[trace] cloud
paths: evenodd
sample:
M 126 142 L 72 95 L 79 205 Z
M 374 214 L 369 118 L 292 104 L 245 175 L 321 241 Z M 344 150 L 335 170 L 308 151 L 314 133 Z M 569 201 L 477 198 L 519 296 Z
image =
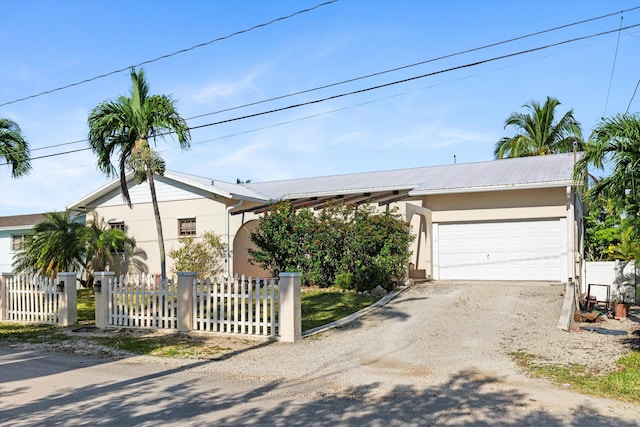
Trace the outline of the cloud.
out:
M 190 88 L 186 90 L 187 94 L 184 98 L 197 104 L 210 104 L 218 101 L 222 99 L 234 98 L 249 92 L 259 92 L 258 86 L 255 82 L 268 71 L 272 67 L 265 65 L 260 65 L 255 67 L 245 75 L 236 80 L 224 82 L 219 82 L 201 85 L 196 88 Z

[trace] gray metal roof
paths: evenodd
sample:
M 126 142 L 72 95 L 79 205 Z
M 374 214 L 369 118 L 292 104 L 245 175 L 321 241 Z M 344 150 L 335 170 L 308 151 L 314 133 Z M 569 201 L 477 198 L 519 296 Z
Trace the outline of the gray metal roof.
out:
M 265 196 L 267 200 L 292 199 L 306 197 L 408 189 L 410 195 L 419 195 L 454 192 L 494 190 L 523 187 L 550 187 L 571 185 L 574 160 L 573 154 L 559 154 L 553 155 L 507 159 L 480 162 L 351 174 L 245 184 L 247 188 Z

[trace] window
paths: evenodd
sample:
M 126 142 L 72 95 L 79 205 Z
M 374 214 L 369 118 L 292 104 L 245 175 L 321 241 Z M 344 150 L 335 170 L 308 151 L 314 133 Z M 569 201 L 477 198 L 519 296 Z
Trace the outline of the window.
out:
M 185 236 L 196 236 L 196 218 L 185 218 L 183 219 L 178 219 L 178 236 L 182 237 Z
M 120 221 L 116 222 L 109 222 L 110 228 L 113 229 L 119 229 L 123 231 L 124 233 L 125 229 L 125 226 L 124 221 Z
M 125 226 L 124 221 L 110 221 L 109 224 L 111 230 L 117 229 L 122 231 L 124 234 L 125 230 Z M 118 242 L 116 249 L 112 248 L 111 253 L 114 254 L 122 254 L 126 251 L 125 250 L 124 242 Z
M 12 243 L 11 247 L 12 251 L 20 251 L 24 249 L 25 234 L 15 234 L 17 235 L 12 235 Z

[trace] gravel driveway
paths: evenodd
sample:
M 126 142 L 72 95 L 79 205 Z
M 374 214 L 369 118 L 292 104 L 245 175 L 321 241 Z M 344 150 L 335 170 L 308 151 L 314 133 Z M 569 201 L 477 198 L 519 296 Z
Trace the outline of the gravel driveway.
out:
M 442 425 L 472 422 L 522 419 L 535 413 L 558 414 L 591 414 L 596 426 L 601 420 L 619 417 L 624 425 L 640 425 L 640 406 L 584 396 L 540 379 L 531 379 L 520 372 L 508 353 L 521 350 L 553 363 L 583 363 L 595 370 L 615 369 L 614 361 L 630 349 L 622 343 L 625 337 L 598 334 L 594 332 L 564 332 L 557 328 L 565 287 L 560 284 L 539 283 L 441 282 L 412 286 L 389 303 L 343 328 L 335 329 L 293 344 L 278 343 L 255 348 L 226 360 L 197 367 L 200 375 L 220 376 L 237 381 L 279 381 L 287 384 L 290 393 L 308 396 L 340 396 L 368 402 L 392 402 L 424 392 L 443 399 L 436 423 Z M 598 326 L 632 332 L 640 328 L 638 316 L 621 321 L 612 320 Z M 458 408 L 444 397 L 456 393 L 464 397 L 455 401 Z M 480 406 L 473 410 L 463 410 L 471 401 Z
M 198 393 L 181 395 L 171 387 L 169 393 L 175 404 L 190 408 L 202 393 L 211 393 L 212 402 L 240 387 L 252 390 L 241 398 L 231 398 L 228 403 L 200 408 L 206 420 L 216 419 L 223 425 L 253 424 L 268 425 L 509 425 L 596 426 L 601 425 L 640 426 L 640 406 L 622 402 L 586 396 L 541 379 L 532 379 L 520 372 L 510 355 L 514 350 L 532 354 L 539 361 L 554 363 L 581 363 L 596 371 L 615 369 L 614 361 L 629 350 L 628 340 L 640 340 L 637 335 L 616 336 L 585 332 L 564 332 L 557 328 L 564 292 L 564 285 L 544 283 L 441 282 L 411 286 L 384 306 L 341 328 L 332 329 L 294 343 L 263 343 L 219 337 L 209 337 L 211 344 L 232 347 L 235 352 L 210 361 L 167 359 L 137 356 L 110 363 L 117 372 L 168 372 L 177 389 L 198 382 Z M 596 326 L 630 332 L 640 329 L 640 319 L 636 313 L 624 321 L 612 320 Z M 262 408 L 242 408 L 256 399 L 268 399 Z M 108 396 L 110 405 L 128 404 L 126 398 Z M 125 375 L 124 383 L 135 382 Z

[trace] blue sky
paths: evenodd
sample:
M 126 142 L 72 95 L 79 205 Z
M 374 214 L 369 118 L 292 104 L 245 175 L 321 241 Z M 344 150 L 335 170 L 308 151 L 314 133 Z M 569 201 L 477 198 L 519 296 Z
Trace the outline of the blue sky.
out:
M 181 153 L 173 139 L 157 142 L 169 169 L 231 182 L 237 178 L 258 181 L 447 164 L 491 160 L 495 141 L 514 132 L 504 128 L 504 118 L 527 102 L 553 96 L 561 100 L 560 113 L 573 109 L 587 136 L 601 117 L 626 112 L 640 75 L 640 26 L 623 31 L 533 52 L 271 114 L 192 130 L 192 149 Z M 638 6 L 640 1 L 470 1 L 342 0 L 293 17 L 143 66 L 153 94 L 171 94 L 185 119 L 396 68 Z M 87 115 L 99 102 L 129 93 L 129 72 L 121 72 L 63 90 L 17 102 L 12 101 L 104 74 L 243 30 L 318 5 L 322 0 L 281 1 L 255 0 L 251 1 L 1 0 L 0 5 L 0 105 L 0 116 L 17 121 L 31 145 L 33 158 L 87 147 Z M 640 9 L 513 42 L 283 99 L 188 120 L 192 127 L 355 91 L 605 31 L 625 26 L 640 24 Z M 33 171 L 25 178 L 11 180 L 9 166 L 0 166 L 0 216 L 60 210 L 110 181 L 97 170 L 91 150 L 84 151 L 32 160 Z M 640 110 L 640 93 L 631 102 L 630 112 Z

